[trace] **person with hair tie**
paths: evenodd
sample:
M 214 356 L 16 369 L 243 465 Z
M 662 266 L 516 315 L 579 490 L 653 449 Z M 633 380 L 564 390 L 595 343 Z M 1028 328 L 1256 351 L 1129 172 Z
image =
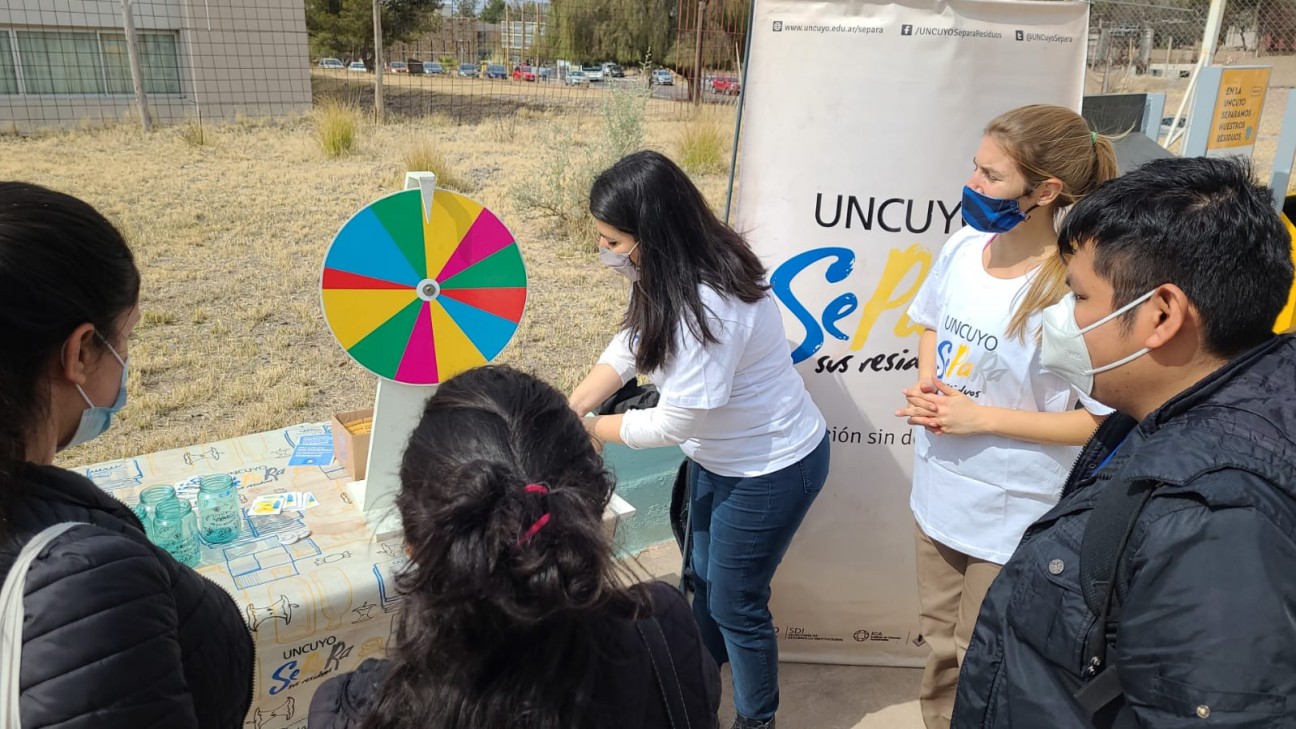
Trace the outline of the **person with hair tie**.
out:
M 458 375 L 442 384 L 428 402 L 402 459 L 398 499 L 409 560 L 396 579 L 403 602 L 387 660 L 368 659 L 354 672 L 328 680 L 313 697 L 308 719 L 309 729 L 607 729 L 716 729 L 720 692 L 719 671 L 703 645 L 684 596 L 667 583 L 630 584 L 622 578 L 601 520 L 615 485 L 581 423 L 560 393 L 533 377 L 503 366 L 487 366 Z
M 1065 210 L 1118 174 L 1114 150 L 1107 139 L 1091 131 L 1080 114 L 1060 106 L 1032 105 L 1005 112 L 986 125 L 963 193 L 962 214 L 968 225 L 947 240 L 907 313 L 924 330 L 920 337 L 918 382 L 903 392 L 907 405 L 895 414 L 916 427 L 911 507 L 915 518 L 921 634 L 931 651 L 919 693 L 926 728 L 949 729 L 959 670 L 983 597 L 1029 525 L 1058 501 L 1067 469 L 1099 422 L 1111 411 L 1042 366 L 1040 358 L 1041 315 L 1066 294 L 1065 265 L 1058 253 L 1056 223 Z

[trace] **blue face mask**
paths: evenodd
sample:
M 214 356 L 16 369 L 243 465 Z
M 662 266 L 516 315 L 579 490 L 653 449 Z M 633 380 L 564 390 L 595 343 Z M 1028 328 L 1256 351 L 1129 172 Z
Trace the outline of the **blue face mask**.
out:
M 112 406 L 104 407 L 94 405 L 80 384 L 75 386 L 89 407 L 82 413 L 80 424 L 70 440 L 59 448 L 60 451 L 92 440 L 107 431 L 111 424 L 113 418 L 127 403 L 127 363 L 106 340 L 100 337 L 104 344 L 121 365 L 122 369 L 119 391 Z
M 986 233 L 1007 233 L 1027 218 L 1028 213 L 1037 206 L 1023 212 L 1016 199 L 1003 199 L 987 196 L 965 186 L 963 192 L 961 212 L 965 222 L 974 229 Z

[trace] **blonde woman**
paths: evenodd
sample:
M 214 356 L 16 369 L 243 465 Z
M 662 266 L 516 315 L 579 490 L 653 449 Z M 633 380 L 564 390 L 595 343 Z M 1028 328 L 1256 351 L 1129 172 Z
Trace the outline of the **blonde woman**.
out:
M 1010 111 L 989 122 L 973 160 L 973 173 L 964 187 L 962 213 L 969 226 L 950 237 L 907 314 L 924 329 L 920 341 L 918 382 L 904 391 L 907 406 L 895 413 L 917 427 L 911 507 L 915 515 L 922 635 L 931 650 L 919 694 L 927 728 L 949 728 L 959 669 L 985 592 L 1029 525 L 1057 502 L 1064 477 L 1079 449 L 1109 410 L 1075 392 L 1063 379 L 1040 366 L 1039 314 L 1066 293 L 1065 269 L 1058 254 L 1055 222 L 1062 211 L 1119 173 L 1110 141 L 1092 131 L 1078 114 L 1061 106 L 1031 105 Z

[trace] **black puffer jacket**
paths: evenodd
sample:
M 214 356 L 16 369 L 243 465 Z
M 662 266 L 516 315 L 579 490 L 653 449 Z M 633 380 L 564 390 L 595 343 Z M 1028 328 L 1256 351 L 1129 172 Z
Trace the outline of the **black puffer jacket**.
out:
M 1115 588 L 1121 611 L 1111 660 L 1120 677 L 1125 701 L 1138 723 L 1147 727 L 1296 727 L 1296 341 L 1284 335 L 1246 353 L 1136 424 L 1129 418 L 1115 415 L 1081 454 L 1059 504 L 1032 526 L 987 595 L 961 673 L 953 724 L 960 729 L 995 727 L 1068 729 L 1093 726 L 1070 693 L 1084 682 L 1085 643 L 1097 620 L 1081 594 L 1079 554 L 1086 525 L 1099 494 L 1140 480 L 1158 485 L 1134 525 Z M 1120 444 L 1107 466 L 1093 472 L 1115 445 Z
M 600 672 L 602 680 L 595 692 L 596 699 L 604 706 L 612 707 L 618 721 L 616 729 L 666 729 L 670 727 L 651 666 L 648 650 L 631 620 L 609 619 L 605 622 L 599 646 L 604 650 L 605 661 Z M 689 605 L 679 591 L 663 582 L 648 585 L 655 616 L 666 639 L 682 692 L 690 726 L 694 729 L 717 729 L 720 694 L 719 674 L 713 659 L 704 647 Z M 310 707 L 308 729 L 355 729 L 361 725 L 387 672 L 388 662 L 369 659 L 354 672 L 329 680 L 317 691 Z
M 88 522 L 58 537 L 32 566 L 25 585 L 20 711 L 23 729 L 234 729 L 242 726 L 250 703 L 253 672 L 253 641 L 236 605 L 224 591 L 149 542 L 132 512 L 81 476 L 54 467 L 22 466 L 18 482 L 0 486 L 11 490 L 8 535 L 0 550 L 0 578 L 7 575 L 23 544 L 44 528 L 62 522 Z

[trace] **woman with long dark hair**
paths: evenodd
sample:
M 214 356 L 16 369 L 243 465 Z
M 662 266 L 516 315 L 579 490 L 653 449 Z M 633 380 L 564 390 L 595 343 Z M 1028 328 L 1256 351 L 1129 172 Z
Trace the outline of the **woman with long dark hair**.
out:
M 589 207 L 599 233 L 600 260 L 633 281 L 622 330 L 569 400 L 576 413 L 587 414 L 639 372 L 648 375 L 658 387 L 661 402 L 653 408 L 585 420 L 594 439 L 639 448 L 679 445 L 690 459 L 690 537 L 695 593 L 693 611 L 716 663 L 731 662 L 738 729 L 773 727 L 779 699 L 776 637 L 768 605 L 772 578 L 795 533 L 827 477 L 830 450 L 825 421 L 794 369 L 778 306 L 766 283 L 763 266 L 744 239 L 716 217 L 697 188 L 680 168 L 657 152 L 639 152 L 622 159 L 595 179 Z
M 140 727 L 231 729 L 242 727 L 252 697 L 253 645 L 239 609 L 225 592 L 148 541 L 134 513 L 79 474 L 52 466 L 56 453 L 102 435 L 125 404 L 130 332 L 139 320 L 139 272 L 123 236 L 98 212 L 81 200 L 34 185 L 0 181 L 0 329 L 6 341 L 0 352 L 0 581 L 5 581 L 25 546 L 67 523 L 77 523 L 40 550 L 23 576 L 23 623 L 4 626 L 6 633 L 22 631 L 18 709 L 21 726 L 75 729 L 136 729 Z M 0 664 L 0 687 L 4 687 L 11 666 Z M 7 696 L 0 695 L 0 714 L 6 708 Z
M 355 672 L 328 681 L 313 698 L 309 720 L 310 729 L 607 729 L 715 728 L 720 691 L 717 667 L 704 649 L 684 596 L 664 582 L 627 587 L 618 579 L 610 540 L 600 523 L 614 486 L 580 421 L 559 392 L 535 378 L 506 367 L 482 367 L 450 379 L 431 397 L 404 453 L 398 502 L 410 561 L 397 578 L 404 600 L 388 661 L 368 660 Z

